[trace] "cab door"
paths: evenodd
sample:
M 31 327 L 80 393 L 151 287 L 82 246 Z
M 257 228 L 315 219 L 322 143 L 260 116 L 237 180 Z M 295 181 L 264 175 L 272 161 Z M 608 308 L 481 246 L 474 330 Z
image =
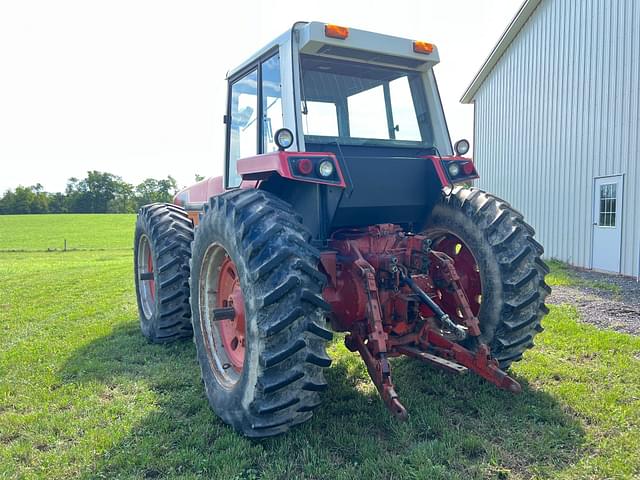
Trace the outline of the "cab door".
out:
M 228 107 L 225 119 L 226 125 L 226 151 L 224 183 L 225 189 L 232 189 L 241 186 L 242 179 L 237 172 L 237 163 L 239 159 L 277 150 L 273 137 L 274 132 L 283 126 L 282 88 L 279 52 L 271 52 L 233 77 L 229 81 Z

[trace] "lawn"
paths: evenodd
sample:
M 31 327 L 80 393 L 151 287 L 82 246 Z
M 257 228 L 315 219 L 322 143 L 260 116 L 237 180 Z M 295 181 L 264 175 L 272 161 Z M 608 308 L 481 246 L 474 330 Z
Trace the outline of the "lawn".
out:
M 0 478 L 72 478 L 359 479 L 419 479 L 640 478 L 640 338 L 599 330 L 580 322 L 574 309 L 566 306 L 554 307 L 544 321 L 545 332 L 537 337 L 537 345 L 512 371 L 525 390 L 516 396 L 501 392 L 474 376 L 453 377 L 412 360 L 398 359 L 393 364 L 398 390 L 411 415 L 407 423 L 398 423 L 389 416 L 368 379 L 363 364 L 336 339 L 329 349 L 334 362 L 328 373 L 330 388 L 312 421 L 282 437 L 254 442 L 239 436 L 213 416 L 204 397 L 192 342 L 163 346 L 148 344 L 139 333 L 133 287 L 131 242 L 134 217 L 125 215 L 0 217 Z M 59 238 L 73 239 L 72 246 L 88 250 L 46 252 L 47 248 L 60 248 Z M 567 275 L 554 265 L 554 276 Z
M 548 260 L 547 262 L 551 269 L 550 273 L 546 279 L 549 284 L 553 286 L 565 286 L 584 287 L 595 290 L 599 290 L 615 294 L 620 294 L 620 287 L 615 284 L 607 282 L 582 279 L 573 274 L 570 268 L 565 264 L 556 260 Z

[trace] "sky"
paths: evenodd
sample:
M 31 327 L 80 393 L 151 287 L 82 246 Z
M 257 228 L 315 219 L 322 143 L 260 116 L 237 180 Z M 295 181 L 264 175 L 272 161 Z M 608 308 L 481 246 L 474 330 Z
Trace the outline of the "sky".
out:
M 108 171 L 133 184 L 149 177 L 174 176 L 181 187 L 193 183 L 195 173 L 211 177 L 222 173 L 226 73 L 299 20 L 320 21 L 436 43 L 441 59 L 435 70 L 452 140 L 473 137 L 473 105 L 461 105 L 458 101 L 520 6 L 523 0 L 427 0 L 363 1 L 325 0 L 321 2 L 238 0 L 234 1 L 96 0 L 0 0 L 0 190 L 41 183 L 47 191 L 63 191 L 68 177 L 84 177 L 88 170 Z

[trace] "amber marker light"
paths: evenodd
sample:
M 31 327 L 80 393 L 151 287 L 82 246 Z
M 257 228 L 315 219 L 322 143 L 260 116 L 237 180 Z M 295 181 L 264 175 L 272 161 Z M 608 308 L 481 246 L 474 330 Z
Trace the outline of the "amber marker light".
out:
M 325 24 L 325 36 L 332 38 L 342 39 L 346 39 L 349 34 L 349 28 L 331 24 Z
M 435 48 L 434 44 L 422 41 L 414 41 L 413 44 L 413 51 L 417 53 L 427 54 L 431 54 Z

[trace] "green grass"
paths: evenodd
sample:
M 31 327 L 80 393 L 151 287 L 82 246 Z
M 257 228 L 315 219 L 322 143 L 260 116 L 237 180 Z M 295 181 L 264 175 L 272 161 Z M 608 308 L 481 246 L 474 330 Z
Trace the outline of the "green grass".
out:
M 191 341 L 163 347 L 146 343 L 138 331 L 130 250 L 101 251 L 0 253 L 0 478 L 73 478 L 356 479 L 417 479 L 640 478 L 640 338 L 596 329 L 578 322 L 574 308 L 554 306 L 544 322 L 546 331 L 537 337 L 537 346 L 512 370 L 525 389 L 518 397 L 501 392 L 474 376 L 453 377 L 412 360 L 398 359 L 392 363 L 399 393 L 410 412 L 409 422 L 399 424 L 388 415 L 369 380 L 361 360 L 336 340 L 329 350 L 335 361 L 328 373 L 330 388 L 312 420 L 284 436 L 257 442 L 245 439 L 220 422 L 207 406 Z M 109 235 L 118 246 L 131 241 L 131 216 L 126 227 L 97 239 L 87 238 L 85 244 L 107 249 L 104 239 Z M 70 217 L 42 216 L 42 230 L 60 229 L 54 222 L 67 222 Z M 102 225 L 109 226 L 121 216 L 105 216 Z M 4 235 L 0 249 L 16 240 Z M 43 238 L 34 224 L 35 238 Z
M 546 278 L 547 283 L 551 286 L 566 286 L 585 287 L 600 290 L 604 290 L 618 295 L 621 291 L 621 286 L 603 281 L 588 280 L 580 278 L 573 273 L 569 266 L 562 262 L 555 260 L 550 260 L 546 262 L 550 268 L 550 273 Z
M 132 243 L 135 215 L 131 214 L 66 214 L 64 215 L 0 215 L 0 251 L 32 251 L 63 250 L 65 238 L 69 249 L 132 249 Z

